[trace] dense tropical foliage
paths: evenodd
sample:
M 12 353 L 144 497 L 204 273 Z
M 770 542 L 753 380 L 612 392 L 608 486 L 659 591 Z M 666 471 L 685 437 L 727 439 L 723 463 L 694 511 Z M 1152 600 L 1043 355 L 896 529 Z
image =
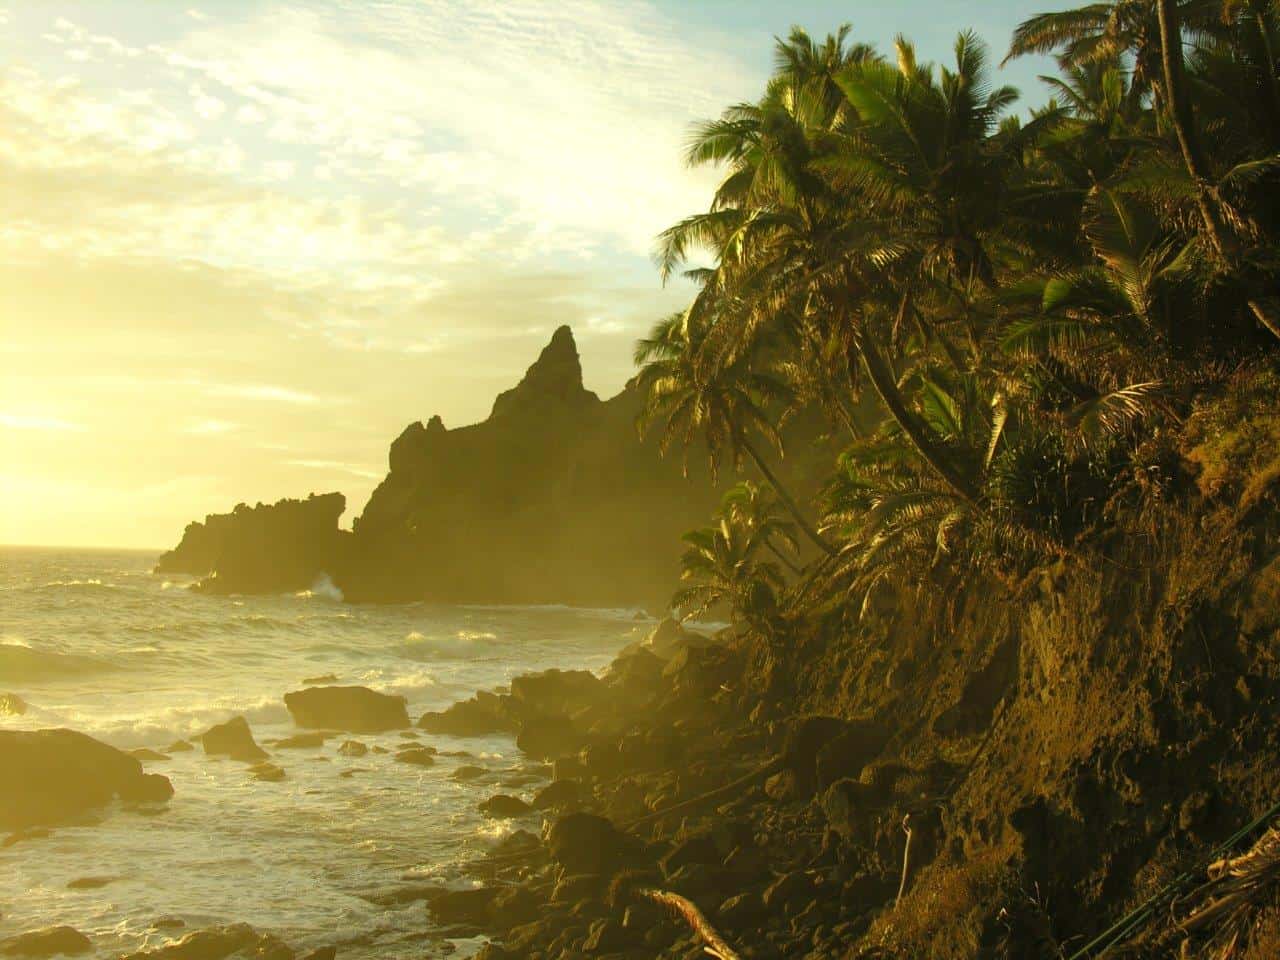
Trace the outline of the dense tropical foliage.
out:
M 852 610 L 860 610 L 885 578 L 925 585 L 981 574 L 1009 580 L 1045 556 L 1080 556 L 1096 548 L 1118 504 L 1135 495 L 1154 496 L 1171 480 L 1160 449 L 1196 399 L 1244 365 L 1268 363 L 1280 347 L 1280 6 L 1275 3 L 1126 0 L 1033 17 L 1016 30 L 1008 56 L 1052 52 L 1060 65 L 1047 105 L 1019 116 L 1015 89 L 993 86 L 990 52 L 972 32 L 958 36 L 949 66 L 921 62 L 910 42 L 899 37 L 891 56 L 850 40 L 847 27 L 819 43 L 797 28 L 777 45 L 775 71 L 759 101 L 734 105 L 693 131 L 687 162 L 720 167 L 724 175 L 708 207 L 663 232 L 655 255 L 665 279 L 683 270 L 697 285 L 689 309 L 662 321 L 636 351 L 649 401 L 644 422 L 664 421 L 664 442 L 703 447 L 714 459 L 751 460 L 817 550 L 804 576 Z M 789 573 L 776 557 L 761 558 L 769 541 L 727 506 L 714 527 L 690 534 L 685 575 L 701 587 L 678 597 L 690 612 L 718 599 L 744 610 L 748 574 L 773 598 Z M 820 494 L 798 501 L 769 463 L 782 453 L 780 426 L 792 418 L 820 419 L 842 446 Z M 868 391 L 882 423 L 867 423 Z

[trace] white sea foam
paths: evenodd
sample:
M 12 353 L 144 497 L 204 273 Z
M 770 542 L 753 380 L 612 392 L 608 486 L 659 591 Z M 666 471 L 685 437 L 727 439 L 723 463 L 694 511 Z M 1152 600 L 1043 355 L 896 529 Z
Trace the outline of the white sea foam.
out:
M 344 594 L 334 583 L 328 573 L 322 571 L 315 579 L 310 589 L 301 591 L 296 594 L 297 597 L 308 599 L 318 599 L 341 603 L 344 599 Z

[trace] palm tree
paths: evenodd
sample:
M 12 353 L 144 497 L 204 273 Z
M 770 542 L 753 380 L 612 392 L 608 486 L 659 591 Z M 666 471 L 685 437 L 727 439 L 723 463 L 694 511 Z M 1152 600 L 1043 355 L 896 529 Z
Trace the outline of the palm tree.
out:
M 779 542 L 794 555 L 799 550 L 795 524 L 779 517 L 777 499 L 768 490 L 748 481 L 743 481 L 726 491 L 721 500 L 720 514 L 733 524 L 742 529 L 760 545 L 767 549 L 785 566 L 793 573 L 798 574 L 801 570 L 780 546 Z
M 1229 271 L 1238 264 L 1239 249 L 1227 226 L 1222 222 L 1221 200 L 1210 170 L 1208 159 L 1202 148 L 1186 84 L 1182 44 L 1182 23 L 1176 0 L 1157 0 L 1160 43 L 1169 114 L 1186 168 L 1195 188 L 1195 198 L 1206 236 L 1218 262 Z M 1280 339 L 1280 314 L 1274 297 L 1260 298 L 1252 295 L 1246 302 L 1259 323 Z
M 705 442 L 714 478 L 722 456 L 727 454 L 736 468 L 745 456 L 750 459 L 790 512 L 800 528 L 824 553 L 834 553 L 834 548 L 821 537 L 769 465 L 750 435 L 754 430 L 781 453 L 781 435 L 768 407 L 785 396 L 786 390 L 780 379 L 754 367 L 749 356 L 741 355 L 728 364 L 707 362 L 700 354 L 705 335 L 700 323 L 689 312 L 674 314 L 655 325 L 649 337 L 638 342 L 634 359 L 641 369 L 637 380 L 646 397 L 638 425 L 643 432 L 659 419 L 665 420 L 659 445 L 665 453 L 678 438 L 685 452 L 698 438 Z
M 726 603 L 734 616 L 763 629 L 769 629 L 777 611 L 777 594 L 786 583 L 776 564 L 754 558 L 759 543 L 751 533 L 723 516 L 717 525 L 688 532 L 682 538 L 686 548 L 681 559 L 681 579 L 689 585 L 674 593 L 671 604 L 686 620 L 699 616 L 717 604 Z

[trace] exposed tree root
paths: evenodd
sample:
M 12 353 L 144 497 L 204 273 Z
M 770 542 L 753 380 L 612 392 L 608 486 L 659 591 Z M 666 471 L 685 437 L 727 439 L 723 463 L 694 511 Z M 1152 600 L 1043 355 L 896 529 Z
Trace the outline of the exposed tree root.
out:
M 650 887 L 638 887 L 633 891 L 635 896 L 646 898 L 666 908 L 684 920 L 703 942 L 704 950 L 707 954 L 720 960 L 741 960 L 740 956 L 709 923 L 696 904 L 679 894 Z

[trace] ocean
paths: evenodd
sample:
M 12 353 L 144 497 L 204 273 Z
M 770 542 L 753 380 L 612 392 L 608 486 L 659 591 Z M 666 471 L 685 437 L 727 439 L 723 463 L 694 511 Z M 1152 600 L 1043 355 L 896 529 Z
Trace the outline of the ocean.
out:
M 422 742 L 470 757 L 439 757 L 431 768 L 393 762 L 390 754 L 349 758 L 336 753 L 342 737 L 313 750 L 273 750 L 268 742 L 296 732 L 281 697 L 322 674 L 407 698 L 411 718 L 504 683 L 519 673 L 553 667 L 598 669 L 649 626 L 637 611 L 536 607 L 346 605 L 326 579 L 298 595 L 216 598 L 192 593 L 188 581 L 150 573 L 156 553 L 0 547 L 0 693 L 18 694 L 30 707 L 24 716 L 0 716 L 0 728 L 74 728 L 122 749 L 164 747 L 241 713 L 287 777 L 277 784 L 253 780 L 243 763 L 206 757 L 200 749 L 143 765 L 171 779 L 176 795 L 159 815 L 112 809 L 99 823 L 55 828 L 51 836 L 0 847 L 0 938 L 47 925 L 69 924 L 89 936 L 102 958 L 162 943 L 184 931 L 156 928 L 160 918 L 179 918 L 187 930 L 240 921 L 279 936 L 300 951 L 337 943 L 340 957 L 470 955 L 481 941 L 434 939 L 423 903 L 388 908 L 371 902 L 378 892 L 403 881 L 466 885 L 461 865 L 497 842 L 514 824 L 481 818 L 476 804 L 498 791 L 530 797 L 527 763 L 507 736 L 460 740 L 424 734 Z M 479 782 L 454 782 L 449 774 L 461 764 L 486 766 L 493 773 Z M 352 738 L 394 750 L 406 742 L 394 733 Z M 7 645 L 28 647 L 19 669 Z

